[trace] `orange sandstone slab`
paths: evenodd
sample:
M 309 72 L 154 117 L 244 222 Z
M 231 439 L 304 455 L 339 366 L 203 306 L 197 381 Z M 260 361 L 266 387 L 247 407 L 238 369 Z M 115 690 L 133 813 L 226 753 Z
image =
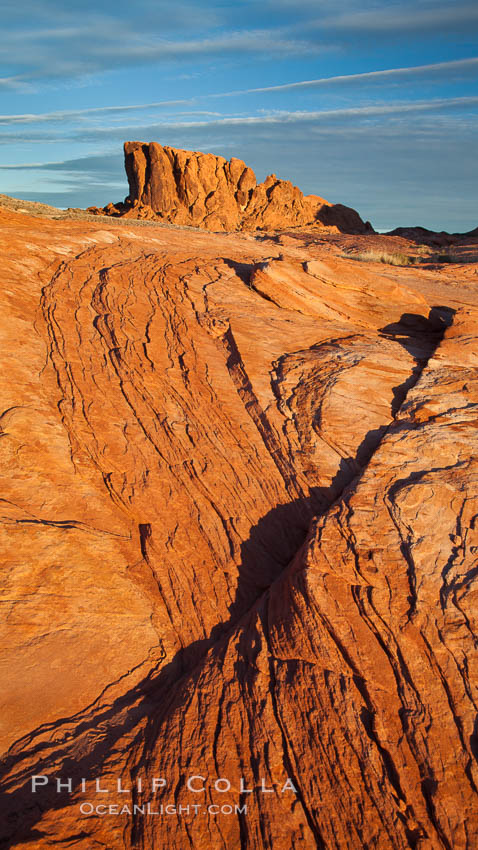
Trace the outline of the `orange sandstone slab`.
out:
M 141 848 L 287 850 L 294 848 L 469 850 L 477 845 L 476 766 L 476 429 L 478 402 L 476 375 L 477 290 L 469 268 L 396 268 L 339 257 L 346 237 L 312 238 L 309 230 L 278 234 L 218 233 L 124 220 L 56 221 L 0 210 L 0 242 L 3 258 L 0 440 L 1 468 L 2 623 L 0 639 L 2 690 L 2 840 L 5 847 Z M 207 189 L 207 163 L 190 163 L 183 193 L 189 204 L 199 183 Z M 246 193 L 252 177 L 233 159 L 229 174 Z M 42 777 L 32 795 L 31 775 Z M 57 791 L 56 779 L 72 783 Z

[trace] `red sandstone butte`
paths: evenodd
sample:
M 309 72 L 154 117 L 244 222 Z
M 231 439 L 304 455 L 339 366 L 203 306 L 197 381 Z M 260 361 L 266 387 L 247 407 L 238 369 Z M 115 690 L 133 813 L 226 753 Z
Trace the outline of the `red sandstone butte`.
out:
M 215 233 L 129 219 L 55 220 L 0 208 L 0 245 L 2 253 L 1 496 L 2 597 L 1 847 L 22 850 L 293 850 L 476 850 L 478 843 L 476 708 L 477 704 L 478 470 L 476 443 L 478 415 L 477 270 L 469 243 L 458 246 L 454 264 L 429 262 L 401 267 L 352 259 L 365 251 L 414 253 L 417 246 L 401 237 L 331 235 L 312 227 L 273 233 Z
M 349 233 L 362 233 L 373 232 L 371 225 L 363 222 L 356 211 L 340 204 L 334 205 L 315 195 L 306 196 L 290 182 L 279 179 L 273 174 L 258 184 L 253 170 L 236 157 L 229 160 L 215 155 L 176 149 L 156 143 L 126 142 L 124 146 L 125 166 L 129 184 L 129 194 L 124 204 L 110 204 L 102 210 L 92 207 L 92 211 L 140 219 L 165 220 L 180 225 L 191 225 L 214 231 L 257 230 L 270 230 L 314 225 Z

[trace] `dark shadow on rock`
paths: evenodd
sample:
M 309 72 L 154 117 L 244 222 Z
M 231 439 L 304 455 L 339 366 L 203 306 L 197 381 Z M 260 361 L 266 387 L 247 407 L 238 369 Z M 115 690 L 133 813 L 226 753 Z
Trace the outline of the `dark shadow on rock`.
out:
M 478 764 L 478 714 L 475 721 L 473 732 L 470 737 L 470 747 L 475 759 Z
M 446 329 L 452 324 L 455 310 L 445 306 L 435 306 L 430 309 L 428 317 L 411 313 L 404 313 L 398 322 L 392 323 L 378 330 L 381 336 L 395 341 L 414 357 L 416 363 L 409 377 L 401 384 L 393 388 L 394 396 L 392 404 L 392 416 L 396 416 L 407 395 L 408 391 L 415 385 L 428 362 L 442 340 Z
M 351 481 L 360 473 L 361 469 L 355 457 L 348 457 L 346 458 L 341 458 L 336 474 L 328 487 L 318 487 L 314 488 L 316 498 L 320 498 L 327 504 L 331 505 L 346 488 Z
M 220 625 L 212 636 L 217 638 L 226 631 L 249 610 L 254 601 L 259 598 L 286 568 L 305 540 L 312 518 L 320 510 L 319 501 L 314 495 L 309 498 L 297 499 L 272 509 L 252 527 L 248 539 L 241 544 L 241 560 L 238 573 L 238 581 L 235 599 L 229 610 L 230 619 L 225 626 Z
M 81 803 L 81 795 L 55 792 L 55 778 L 72 779 L 73 790 L 79 790 L 81 779 L 86 778 L 90 789 L 120 740 L 128 736 L 132 750 L 137 745 L 141 754 L 136 765 L 142 776 L 160 737 L 160 728 L 166 719 L 185 677 L 191 677 L 213 645 L 218 651 L 230 632 L 286 567 L 305 539 L 314 510 L 314 500 L 302 498 L 270 510 L 251 530 L 249 538 L 241 544 L 241 559 L 236 597 L 230 608 L 228 620 L 215 625 L 207 638 L 201 639 L 178 651 L 170 662 L 161 667 L 161 661 L 136 686 L 110 704 L 99 705 L 76 715 L 46 724 L 18 741 L 11 747 L 0 768 L 2 791 L 0 798 L 0 846 L 6 850 L 22 842 L 35 842 L 44 836 L 34 827 L 47 811 L 61 810 L 70 802 Z M 154 531 L 149 523 L 140 526 L 140 545 L 143 556 L 147 558 Z M 33 794 L 31 790 L 31 775 L 47 775 L 51 782 Z M 13 779 L 3 780 L 10 771 Z
M 429 340 L 429 345 L 435 347 L 442 338 L 447 327 L 451 326 L 456 311 L 452 308 L 445 306 L 433 306 L 430 310 L 428 318 L 420 314 L 408 313 L 404 313 L 398 322 L 392 323 L 380 329 L 378 333 L 388 337 L 397 338 L 397 341 L 401 342 L 401 337 L 419 340 L 421 339 Z M 407 345 L 402 342 L 408 351 Z
M 305 541 L 312 517 L 326 510 L 343 495 L 370 460 L 388 429 L 384 426 L 367 432 L 354 457 L 342 458 L 331 485 L 326 488 L 314 488 L 310 498 L 298 498 L 269 510 L 251 529 L 248 539 L 241 544 L 236 595 L 230 607 L 228 620 L 215 624 L 209 635 L 182 648 L 166 665 L 160 660 L 138 684 L 110 704 L 99 704 L 73 716 L 44 725 L 16 742 L 10 749 L 1 766 L 0 779 L 12 772 L 12 780 L 5 779 L 0 804 L 1 821 L 0 846 L 6 850 L 24 842 L 35 842 L 44 836 L 36 828 L 46 811 L 62 810 L 70 802 L 81 803 L 81 797 L 56 792 L 53 782 L 33 795 L 31 791 L 31 774 L 71 778 L 76 789 L 84 776 L 89 781 L 101 776 L 103 767 L 111 757 L 118 742 L 127 736 L 131 775 L 146 775 L 161 737 L 161 728 L 176 705 L 187 676 L 194 688 L 206 654 L 211 650 L 217 656 L 224 651 L 230 633 L 257 604 L 270 585 L 281 575 Z M 413 314 L 404 314 L 399 321 L 381 329 L 382 336 L 397 341 L 417 358 L 417 369 L 396 391 L 395 404 L 399 404 L 418 377 L 452 321 L 454 311 L 445 307 L 434 307 L 427 318 Z M 139 544 L 143 558 L 154 567 L 154 527 L 144 522 L 140 527 Z M 244 275 L 248 264 L 235 264 L 244 267 Z
M 251 274 L 255 267 L 254 263 L 244 263 L 233 260 L 229 258 L 223 257 L 222 259 L 225 264 L 226 265 L 233 269 L 236 274 L 240 279 L 245 284 L 249 285 Z
M 335 226 L 340 232 L 353 235 L 374 234 L 375 232 L 370 222 L 364 222 L 356 210 L 340 204 L 334 204 L 332 205 L 322 204 L 317 211 L 316 216 L 316 223 L 328 226 Z
M 417 360 L 409 377 L 401 384 L 393 388 L 393 398 L 391 410 L 392 416 L 395 417 L 406 398 L 409 391 L 416 384 L 426 365 L 440 343 L 447 328 L 452 325 L 455 309 L 443 306 L 433 306 L 427 318 L 419 314 L 404 313 L 398 322 L 390 324 L 378 330 L 382 337 L 393 340 L 401 345 Z M 336 473 L 328 488 L 314 488 L 316 499 L 324 501 L 329 505 L 340 497 L 355 478 L 367 465 L 389 429 L 389 424 L 368 431 L 357 449 L 354 457 L 342 458 Z
M 317 501 L 325 504 L 324 513 L 335 502 L 342 497 L 349 486 L 363 471 L 380 444 L 389 427 L 385 425 L 369 430 L 358 447 L 355 456 L 342 457 L 336 473 L 329 487 L 314 487 L 314 494 Z

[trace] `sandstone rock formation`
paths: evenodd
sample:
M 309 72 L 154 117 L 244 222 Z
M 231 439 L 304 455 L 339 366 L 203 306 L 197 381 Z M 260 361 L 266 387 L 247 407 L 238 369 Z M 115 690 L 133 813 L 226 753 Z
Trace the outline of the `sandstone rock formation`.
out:
M 398 236 L 402 236 L 408 240 L 415 241 L 427 245 L 442 247 L 464 243 L 471 240 L 476 241 L 478 234 L 478 227 L 466 233 L 450 233 L 446 231 L 442 231 L 436 232 L 420 226 L 414 227 L 397 227 L 386 235 Z
M 354 210 L 339 204 L 333 205 L 315 195 L 304 196 L 298 188 L 272 174 L 263 183 L 257 184 L 254 172 L 239 159 L 233 158 L 229 161 L 219 156 L 164 147 L 156 143 L 126 142 L 124 146 L 125 166 L 129 184 L 129 194 L 124 204 L 110 204 L 101 211 L 108 214 L 169 221 L 179 225 L 192 225 L 214 231 L 273 229 L 317 224 L 349 233 L 373 232 L 370 224 L 364 222 Z
M 474 850 L 478 846 L 477 785 L 477 460 L 478 367 L 476 267 L 399 268 L 348 260 L 339 253 L 361 238 L 299 233 L 256 237 L 252 233 L 216 234 L 121 220 L 56 221 L 0 210 L 3 318 L 0 430 L 3 576 L 0 652 L 2 687 L 1 847 L 141 850 Z M 31 775 L 42 777 L 33 795 Z M 392 246 L 394 237 L 372 237 Z

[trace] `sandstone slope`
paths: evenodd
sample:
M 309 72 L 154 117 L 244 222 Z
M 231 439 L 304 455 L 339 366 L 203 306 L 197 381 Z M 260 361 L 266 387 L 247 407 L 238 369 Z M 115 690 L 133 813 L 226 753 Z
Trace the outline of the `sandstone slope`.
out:
M 2 847 L 131 850 L 358 850 L 472 850 L 478 846 L 476 703 L 477 699 L 477 460 L 478 365 L 476 267 L 395 268 L 339 257 L 340 244 L 318 240 L 315 230 L 278 236 L 210 233 L 109 221 L 53 221 L 0 210 L 3 280 L 0 439 L 2 481 L 3 623 L 0 636 L 2 688 Z M 201 808 L 167 817 L 119 811 L 148 803 Z M 187 776 L 203 776 L 208 791 L 193 796 L 184 785 Z M 82 814 L 79 806 L 116 805 L 112 815 Z M 31 795 L 31 774 L 48 775 L 51 783 Z M 55 777 L 73 778 L 72 793 L 55 791 Z M 218 815 L 209 805 L 244 806 L 247 810 Z M 143 791 L 115 792 L 118 776 L 126 790 L 143 778 Z M 152 795 L 151 778 L 164 776 L 167 786 Z M 217 776 L 230 780 L 230 790 L 214 790 Z M 110 794 L 96 793 L 92 782 L 98 777 Z M 297 792 L 281 791 L 289 778 Z
M 373 232 L 371 225 L 363 222 L 357 212 L 340 204 L 334 205 L 315 195 L 306 196 L 290 182 L 279 179 L 273 174 L 258 184 L 253 170 L 236 157 L 229 160 L 215 155 L 176 149 L 156 143 L 126 142 L 124 146 L 125 165 L 129 186 L 129 194 L 124 204 L 109 204 L 103 210 L 91 209 L 97 212 L 134 218 L 164 220 L 180 225 L 190 225 L 214 231 L 267 230 L 313 225 L 350 233 Z

